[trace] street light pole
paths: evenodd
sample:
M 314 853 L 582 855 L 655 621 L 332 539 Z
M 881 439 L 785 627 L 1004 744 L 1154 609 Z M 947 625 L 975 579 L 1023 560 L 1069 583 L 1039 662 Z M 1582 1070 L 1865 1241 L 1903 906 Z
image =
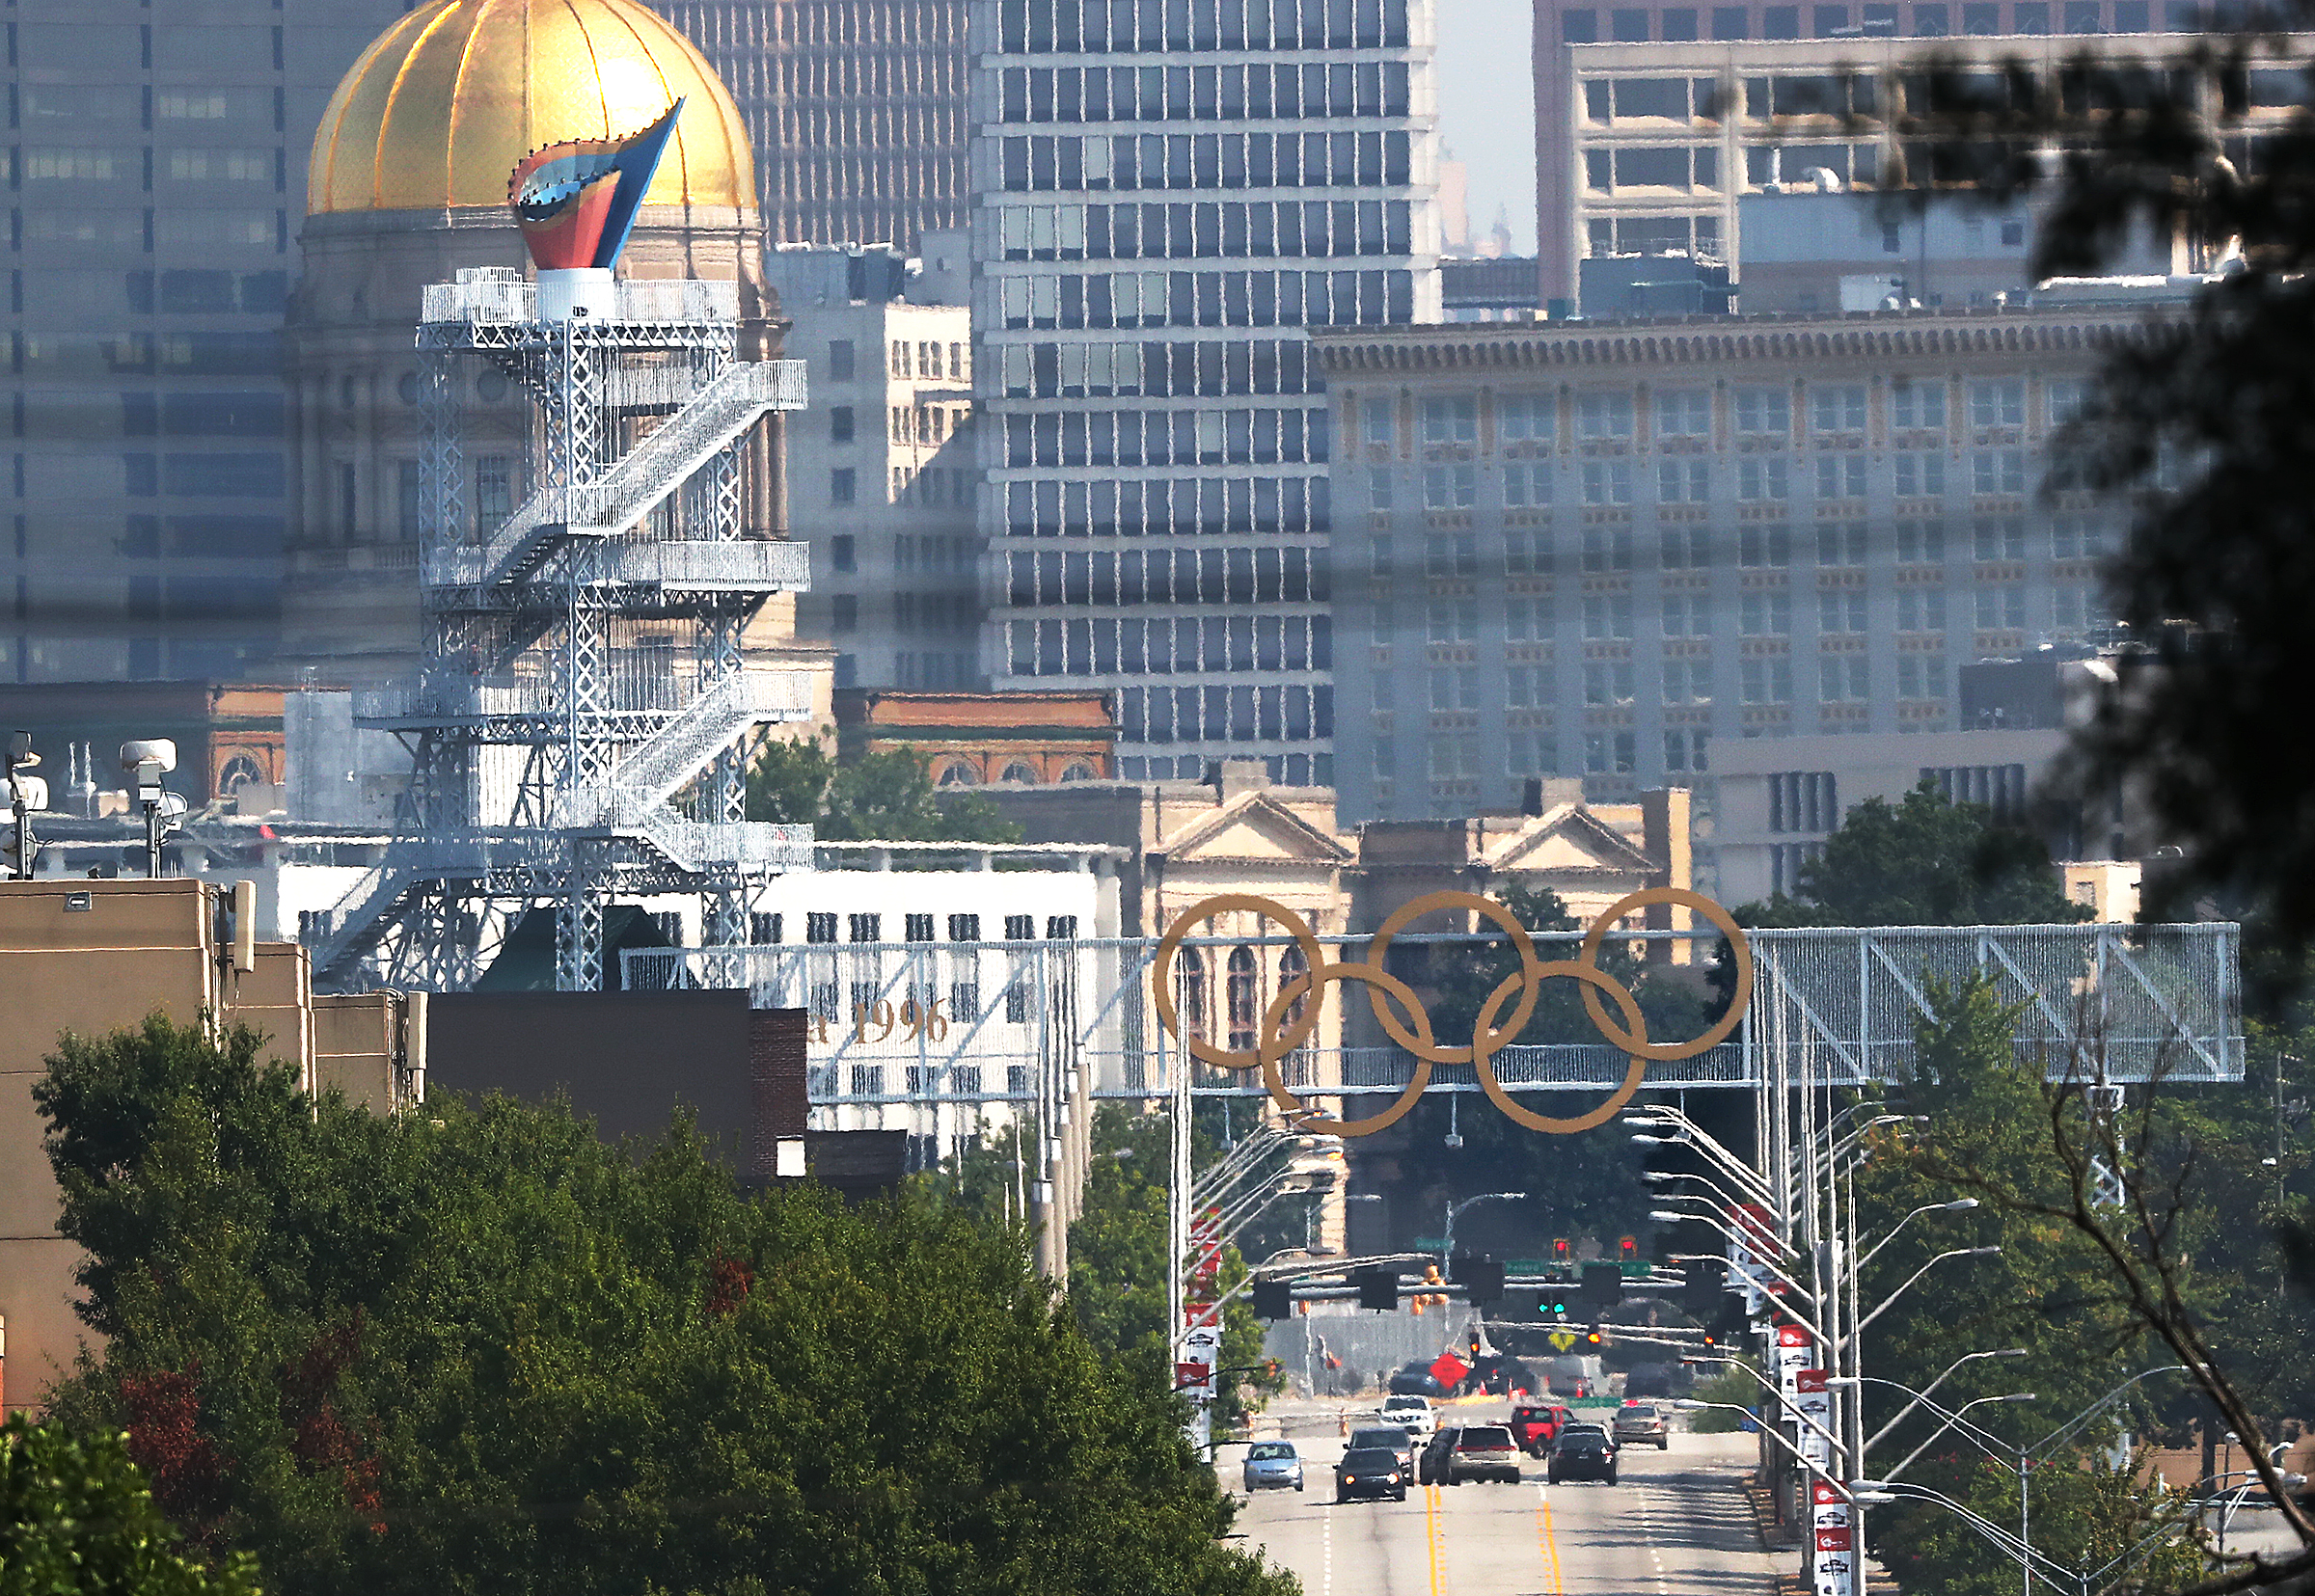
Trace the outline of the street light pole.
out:
M 1525 1192 L 1498 1192 L 1475 1196 L 1457 1204 L 1451 1201 L 1447 1204 L 1441 1253 L 1441 1278 L 1450 1278 L 1454 1223 L 1457 1216 L 1467 1208 L 1486 1201 L 1523 1201 L 1530 1195 Z

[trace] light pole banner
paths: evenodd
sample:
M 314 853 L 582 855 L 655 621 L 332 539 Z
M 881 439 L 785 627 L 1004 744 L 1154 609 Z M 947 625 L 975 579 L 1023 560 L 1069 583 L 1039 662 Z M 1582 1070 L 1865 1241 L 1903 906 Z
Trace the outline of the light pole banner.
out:
M 1811 1464 L 1820 1469 L 1829 1469 L 1832 1462 L 1832 1447 L 1829 1434 L 1832 1429 L 1832 1403 L 1825 1368 L 1804 1367 L 1796 1370 L 1794 1407 L 1805 1419 L 1799 1438 L 1799 1447 Z
M 1786 1324 L 1778 1326 L 1776 1354 L 1780 1395 L 1788 1406 L 1797 1405 L 1799 1371 L 1813 1365 L 1814 1355 L 1810 1333 L 1800 1325 Z
M 1829 1480 L 1818 1479 L 1811 1482 L 1811 1507 L 1813 1596 L 1850 1596 L 1859 1551 L 1856 1546 L 1852 1508 Z

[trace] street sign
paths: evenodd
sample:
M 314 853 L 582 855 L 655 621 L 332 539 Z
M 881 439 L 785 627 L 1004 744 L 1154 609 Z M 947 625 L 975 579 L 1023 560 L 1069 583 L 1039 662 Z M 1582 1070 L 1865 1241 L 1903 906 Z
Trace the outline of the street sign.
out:
M 1451 1353 L 1444 1353 L 1430 1366 L 1430 1372 L 1442 1388 L 1452 1392 L 1470 1373 L 1470 1366 Z
M 1582 1339 L 1581 1333 L 1569 1330 L 1559 1330 L 1551 1333 L 1547 1339 L 1552 1346 L 1558 1351 L 1564 1353 L 1567 1352 Z

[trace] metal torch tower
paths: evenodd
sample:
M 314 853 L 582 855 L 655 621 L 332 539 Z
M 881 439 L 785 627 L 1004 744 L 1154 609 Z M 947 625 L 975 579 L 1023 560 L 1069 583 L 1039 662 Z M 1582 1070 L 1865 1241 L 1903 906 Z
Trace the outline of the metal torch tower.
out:
M 313 939 L 316 977 L 340 987 L 378 984 L 446 991 L 469 986 L 523 908 L 553 906 L 558 989 L 588 990 L 603 986 L 605 905 L 648 894 L 697 894 L 709 948 L 748 942 L 750 896 L 776 873 L 810 865 L 811 828 L 748 823 L 741 740 L 755 725 L 809 716 L 808 678 L 746 665 L 742 632 L 770 596 L 806 586 L 805 545 L 749 536 L 742 524 L 741 448 L 762 417 L 804 404 L 803 364 L 739 360 L 736 285 L 692 280 L 614 280 L 610 273 L 478 269 L 426 289 L 417 341 L 425 373 L 421 572 L 425 648 L 414 681 L 357 698 L 357 722 L 398 734 L 414 764 L 394 841 Z M 460 415 L 475 375 L 495 367 L 532 403 L 527 500 L 498 525 L 481 524 L 466 501 Z

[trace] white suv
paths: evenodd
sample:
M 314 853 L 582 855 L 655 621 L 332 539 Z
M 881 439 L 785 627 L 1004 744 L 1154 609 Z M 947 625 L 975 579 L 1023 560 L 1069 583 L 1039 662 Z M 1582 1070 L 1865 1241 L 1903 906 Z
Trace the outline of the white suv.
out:
M 1436 1417 L 1428 1397 L 1417 1394 L 1388 1396 L 1380 1411 L 1383 1421 L 1403 1426 L 1411 1438 L 1428 1438 L 1436 1430 Z

